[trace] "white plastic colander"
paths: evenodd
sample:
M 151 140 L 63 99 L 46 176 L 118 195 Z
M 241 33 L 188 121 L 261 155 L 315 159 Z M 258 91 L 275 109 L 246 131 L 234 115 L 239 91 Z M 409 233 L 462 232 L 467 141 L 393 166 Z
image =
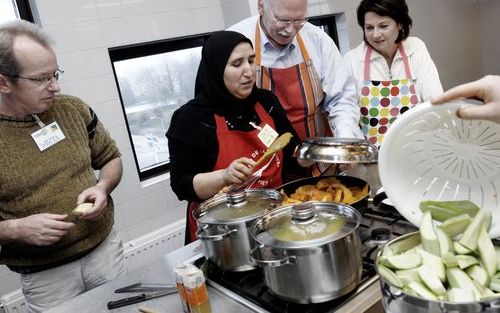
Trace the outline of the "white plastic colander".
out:
M 477 105 L 481 103 L 468 100 L 462 100 L 434 106 L 428 102 L 422 103 L 404 113 L 392 124 L 384 138 L 379 155 L 379 171 L 381 182 L 389 199 L 403 216 L 415 225 L 419 226 L 422 214 L 419 208 L 420 202 L 426 200 L 448 201 L 453 200 L 470 200 L 482 208 L 492 211 L 492 225 L 490 231 L 491 237 L 500 237 L 500 125 L 489 121 L 480 121 L 464 120 L 456 116 L 457 109 L 465 105 Z

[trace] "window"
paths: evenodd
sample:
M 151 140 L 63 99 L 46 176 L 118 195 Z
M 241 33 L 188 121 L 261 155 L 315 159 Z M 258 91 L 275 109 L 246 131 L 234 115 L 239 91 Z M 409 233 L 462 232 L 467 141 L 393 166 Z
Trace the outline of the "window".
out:
M 140 180 L 144 180 L 169 171 L 169 160 L 168 143 L 165 134 L 169 127 L 171 117 L 174 111 L 194 97 L 194 88 L 196 75 L 201 57 L 201 47 L 210 34 L 200 35 L 166 40 L 109 49 L 116 82 L 118 86 L 122 107 L 124 113 L 138 171 Z
M 336 25 L 335 15 L 322 15 L 324 16 L 319 16 L 309 17 L 308 20 L 310 23 L 317 26 L 327 33 L 334 41 L 337 47 L 339 47 L 339 43 Z
M 11 20 L 20 19 L 24 19 L 33 22 L 33 17 L 30 5 L 28 0 L 0 0 L 0 23 L 6 22 Z

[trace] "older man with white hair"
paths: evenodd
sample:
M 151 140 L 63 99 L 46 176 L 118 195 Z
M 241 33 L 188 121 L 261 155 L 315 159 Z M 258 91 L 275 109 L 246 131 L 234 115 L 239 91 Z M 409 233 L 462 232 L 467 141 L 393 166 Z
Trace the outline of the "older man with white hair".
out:
M 323 30 L 307 22 L 307 0 L 258 0 L 258 14 L 248 18 L 230 27 L 229 30 L 238 31 L 252 40 L 256 51 L 257 83 L 259 87 L 272 90 L 278 97 L 301 140 L 310 137 L 330 135 L 332 129 L 334 137 L 353 138 L 364 138 L 358 125 L 360 113 L 356 99 L 356 87 L 354 81 L 350 75 L 334 42 Z

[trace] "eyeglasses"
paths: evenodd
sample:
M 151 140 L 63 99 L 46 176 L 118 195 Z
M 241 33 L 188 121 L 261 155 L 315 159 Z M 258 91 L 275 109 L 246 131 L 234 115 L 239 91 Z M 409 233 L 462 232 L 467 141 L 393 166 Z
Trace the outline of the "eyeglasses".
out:
M 276 17 L 271 8 L 269 8 L 269 13 L 270 11 L 271 15 L 275 21 L 275 25 L 280 28 L 285 27 L 287 27 L 292 24 L 297 27 L 301 27 L 305 25 L 307 23 L 308 19 L 307 17 L 303 19 L 293 20 L 283 20 Z
M 35 78 L 33 77 L 26 77 L 7 74 L 2 74 L 13 78 L 14 78 L 30 80 L 39 86 L 43 85 L 48 86 L 50 83 L 57 82 L 62 78 L 64 71 L 58 68 L 54 73 L 50 74 L 46 74 L 40 75 L 41 76 Z

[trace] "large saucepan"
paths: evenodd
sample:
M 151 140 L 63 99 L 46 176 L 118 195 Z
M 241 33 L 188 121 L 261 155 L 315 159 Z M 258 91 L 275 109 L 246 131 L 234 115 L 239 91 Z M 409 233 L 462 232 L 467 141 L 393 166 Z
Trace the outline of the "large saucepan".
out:
M 256 268 L 250 261 L 248 257 L 250 249 L 254 247 L 254 243 L 249 233 L 249 229 L 252 223 L 259 217 L 281 204 L 282 199 L 280 194 L 276 190 L 264 189 L 249 189 L 216 196 L 202 203 L 193 213 L 193 215 L 198 224 L 197 237 L 201 240 L 204 253 L 205 256 L 223 270 L 232 271 L 244 271 Z
M 296 191 L 297 188 L 306 185 L 316 185 L 319 181 L 324 179 L 333 177 L 338 179 L 341 183 L 347 187 L 357 187 L 362 188 L 368 185 L 367 182 L 362 179 L 356 177 L 340 175 L 332 175 L 328 176 L 322 176 L 305 178 L 296 180 L 285 184 L 277 188 L 278 192 L 282 190 L 289 196 Z M 348 204 L 357 209 L 362 213 L 367 206 L 370 193 L 370 186 L 368 186 L 368 192 L 365 197 L 361 199 L 354 203 Z
M 487 300 L 460 303 L 444 301 L 435 301 L 414 296 L 407 293 L 403 290 L 394 286 L 381 275 L 379 275 L 383 298 L 383 303 L 385 312 L 392 313 L 408 312 L 415 313 L 480 313 L 487 313 L 500 312 L 500 298 L 494 298 Z M 408 241 L 416 245 L 420 244 L 420 232 L 414 232 L 399 237 L 389 242 L 386 246 L 392 249 L 395 253 L 400 253 L 412 247 L 408 246 Z M 383 250 L 378 253 L 377 259 L 382 254 Z M 402 247 L 403 251 L 399 248 Z M 378 265 L 377 270 L 378 273 Z
M 360 282 L 362 269 L 361 246 L 358 230 L 360 223 L 361 217 L 358 211 L 350 206 L 327 202 L 307 202 L 299 204 L 286 206 L 274 210 L 257 219 L 252 226 L 250 232 L 257 246 L 249 252 L 252 263 L 263 267 L 265 276 L 265 283 L 272 293 L 285 300 L 300 303 L 318 303 L 328 301 L 344 295 L 354 289 Z

